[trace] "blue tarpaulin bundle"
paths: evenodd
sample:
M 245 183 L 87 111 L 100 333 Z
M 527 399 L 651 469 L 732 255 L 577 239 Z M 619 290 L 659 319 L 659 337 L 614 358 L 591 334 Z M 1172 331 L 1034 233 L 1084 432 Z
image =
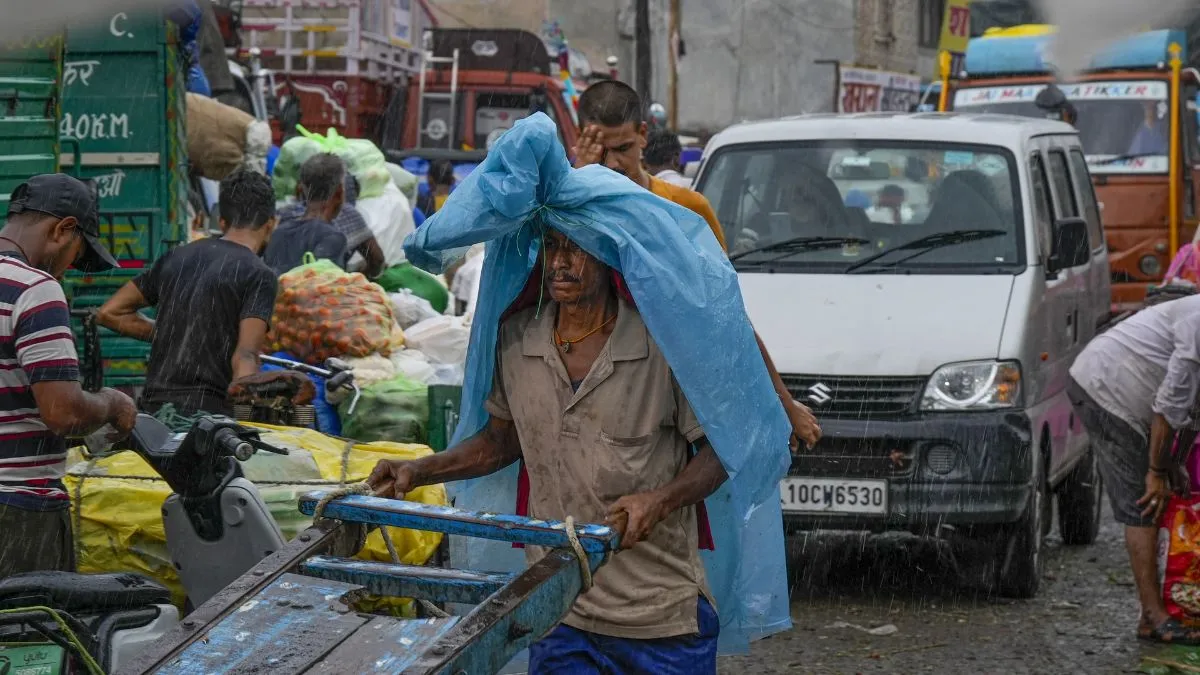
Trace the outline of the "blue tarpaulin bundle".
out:
M 455 189 L 442 208 L 404 242 L 409 262 L 436 273 L 475 243 L 486 242 L 485 260 L 467 360 L 461 419 L 453 442 L 469 438 L 484 427 L 488 419 L 483 404 L 492 386 L 497 336 L 501 317 L 525 287 L 539 255 L 543 227 L 555 228 L 621 275 L 650 333 L 666 359 L 731 479 L 706 501 L 716 549 L 702 553 L 722 624 L 722 652 L 744 651 L 750 639 L 789 629 L 788 595 L 778 483 L 788 468 L 790 427 L 768 375 L 745 310 L 734 271 L 705 221 L 693 212 L 658 197 L 604 167 L 571 168 L 552 121 L 540 113 L 519 122 L 493 145 L 483 163 Z M 515 511 L 518 469 L 514 465 L 498 474 L 450 486 L 459 508 L 504 513 Z M 507 545 L 455 538 L 450 555 L 458 568 L 513 572 L 524 568 L 524 553 Z

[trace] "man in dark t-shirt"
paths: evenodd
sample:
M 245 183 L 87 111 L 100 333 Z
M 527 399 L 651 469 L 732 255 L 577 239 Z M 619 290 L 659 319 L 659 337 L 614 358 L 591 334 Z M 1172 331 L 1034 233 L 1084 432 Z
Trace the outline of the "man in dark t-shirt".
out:
M 277 275 L 281 275 L 303 264 L 305 253 L 312 253 L 316 259 L 328 259 L 344 269 L 350 252 L 346 236 L 332 223 L 340 212 L 345 199 L 345 166 L 341 159 L 331 153 L 317 154 L 302 165 L 297 186 L 297 197 L 305 206 L 304 214 L 282 221 L 267 245 L 264 257 L 265 262 Z
M 157 261 L 152 268 L 121 288 L 98 312 L 99 323 L 123 335 L 151 342 L 147 379 L 140 407 L 153 414 L 169 403 L 179 415 L 190 416 L 200 412 L 232 416 L 233 410 L 227 399 L 227 389 L 234 380 L 257 372 L 275 301 L 277 281 L 275 273 L 258 257 L 275 225 L 275 202 L 270 178 L 250 171 L 237 171 L 221 182 L 219 205 L 223 238 L 197 241 L 175 249 Z M 137 311 L 148 306 L 157 308 L 157 319 L 152 321 Z

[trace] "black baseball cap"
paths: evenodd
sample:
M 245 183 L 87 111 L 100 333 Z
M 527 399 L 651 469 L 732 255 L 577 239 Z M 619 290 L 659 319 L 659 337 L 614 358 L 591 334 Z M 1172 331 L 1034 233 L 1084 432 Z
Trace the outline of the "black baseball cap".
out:
M 118 267 L 118 262 L 100 241 L 97 190 L 91 181 L 85 182 L 63 173 L 36 175 L 12 191 L 8 213 L 39 212 L 61 219 L 72 217 L 78 221 L 77 227 L 86 244 L 86 251 L 73 266 L 77 270 L 88 273 L 102 272 Z

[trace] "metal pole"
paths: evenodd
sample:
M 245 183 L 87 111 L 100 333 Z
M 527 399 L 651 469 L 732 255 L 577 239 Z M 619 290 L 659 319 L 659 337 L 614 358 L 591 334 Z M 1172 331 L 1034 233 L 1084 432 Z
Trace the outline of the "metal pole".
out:
M 668 48 L 669 70 L 668 99 L 669 125 L 672 130 L 677 132 L 679 127 L 678 64 L 678 49 L 681 39 L 681 27 L 680 0 L 670 0 L 669 7 L 669 25 Z
M 1179 208 L 1178 197 L 1181 186 L 1181 182 L 1180 111 L 1185 107 L 1180 99 L 1180 85 L 1182 64 L 1181 57 L 1182 49 L 1180 45 L 1173 43 L 1169 46 L 1171 75 L 1170 121 L 1169 168 L 1169 256 L 1173 256 L 1179 247 Z
M 941 81 L 941 89 L 939 97 L 938 112 L 947 112 L 951 74 L 952 55 L 947 51 L 942 51 L 939 55 L 939 65 Z
M 636 14 L 635 32 L 636 48 L 636 89 L 640 97 L 643 108 L 647 108 L 651 102 L 651 37 L 649 17 L 649 0 L 636 0 L 635 10 Z

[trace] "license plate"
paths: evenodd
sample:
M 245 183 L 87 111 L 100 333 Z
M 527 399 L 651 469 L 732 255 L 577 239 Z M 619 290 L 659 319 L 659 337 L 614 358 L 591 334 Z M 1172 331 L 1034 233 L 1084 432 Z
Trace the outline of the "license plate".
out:
M 7 675 L 61 675 L 63 671 L 63 666 L 65 651 L 62 647 L 52 644 L 8 643 L 0 643 L 0 673 Z
M 888 508 L 888 483 L 883 480 L 862 480 L 789 477 L 780 482 L 780 498 L 783 511 L 834 514 L 865 514 L 886 515 Z

